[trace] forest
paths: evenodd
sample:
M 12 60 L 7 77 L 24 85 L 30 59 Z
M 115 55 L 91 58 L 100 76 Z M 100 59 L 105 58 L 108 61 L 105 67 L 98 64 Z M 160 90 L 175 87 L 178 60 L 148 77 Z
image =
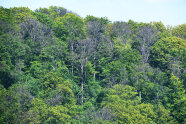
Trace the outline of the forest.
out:
M 186 123 L 186 95 L 185 91 L 186 87 L 186 23 L 175 26 L 166 26 L 161 22 L 152 22 L 146 23 L 129 20 L 127 22 L 121 21 L 111 22 L 107 17 L 97 17 L 89 15 L 84 18 L 73 12 L 62 7 L 52 6 L 45 8 L 40 8 L 33 11 L 26 7 L 21 7 L 5 8 L 1 6 L 0 9 L 0 124 L 182 124 Z

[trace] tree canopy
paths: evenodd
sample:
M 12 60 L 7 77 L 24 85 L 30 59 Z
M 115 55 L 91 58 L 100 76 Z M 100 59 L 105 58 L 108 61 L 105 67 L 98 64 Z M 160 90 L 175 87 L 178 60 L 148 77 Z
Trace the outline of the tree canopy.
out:
M 112 22 L 105 17 L 96 17 L 89 15 L 84 18 L 62 7 L 52 6 L 48 8 L 40 8 L 33 11 L 26 7 L 0 8 L 0 123 L 3 124 L 38 124 L 42 123 L 49 124 L 59 124 L 63 123 L 72 124 L 90 123 L 99 124 L 131 124 L 135 123 L 154 124 L 182 124 L 186 123 L 186 96 L 185 92 L 186 84 L 186 24 L 182 24 L 174 27 L 166 27 L 162 22 L 144 23 L 139 23 L 132 20 L 125 22 L 120 21 Z

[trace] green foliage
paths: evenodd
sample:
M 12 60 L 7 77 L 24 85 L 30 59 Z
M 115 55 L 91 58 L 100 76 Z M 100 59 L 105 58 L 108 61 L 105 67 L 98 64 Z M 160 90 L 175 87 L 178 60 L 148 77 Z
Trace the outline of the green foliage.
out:
M 52 19 L 54 20 L 55 19 L 59 17 L 60 17 L 64 16 L 67 12 L 67 10 L 65 8 L 61 7 L 53 6 L 48 7 L 50 8 L 41 8 L 34 10 L 38 13 L 39 11 L 39 13 L 46 14 Z
M 164 38 L 158 41 L 153 45 L 152 50 L 151 57 L 150 57 L 151 59 L 150 60 L 153 66 L 158 67 L 162 69 L 167 69 L 169 65 L 169 63 L 173 58 L 179 56 L 177 57 L 182 57 L 183 53 L 184 54 L 186 46 L 186 41 L 180 38 L 174 37 L 167 37 L 169 38 Z M 181 60 L 183 59 L 181 58 L 180 58 Z
M 2 85 L 3 83 L 6 88 L 11 85 L 14 81 L 18 79 L 21 73 L 22 68 L 24 68 L 23 58 L 25 57 L 26 46 L 22 43 L 20 41 L 18 37 L 7 33 L 0 36 L 1 43 L 0 44 L 0 64 L 1 62 L 0 72 L 1 77 L 0 81 Z M 17 74 L 13 72 L 17 71 Z
M 173 115 L 175 116 L 178 121 L 183 123 L 185 120 L 184 121 L 186 114 L 186 106 L 185 108 L 186 103 L 185 99 L 186 99 L 185 91 L 183 86 L 184 86 L 182 81 L 178 80 L 180 79 L 178 78 L 172 74 L 171 73 L 170 82 L 170 86 L 169 84 L 170 90 L 170 102 L 174 102 L 173 103 L 171 107 L 172 111 L 173 111 Z
M 3 28 L 7 29 L 5 28 L 7 27 L 4 27 L 6 23 L 13 23 L 14 21 L 14 19 L 12 11 L 9 9 L 5 9 L 7 8 L 0 7 L 0 20 L 1 26 L 0 26 L 2 31 L 5 29 Z
M 47 26 L 51 28 L 54 24 L 54 22 L 52 20 L 47 14 L 43 13 L 36 12 L 32 14 L 35 16 L 36 16 L 39 21 Z
M 171 31 L 173 36 L 175 36 L 186 40 L 186 24 L 182 24 L 180 25 L 179 25 L 175 27 L 173 27 Z
M 105 25 L 109 23 L 109 21 L 106 17 L 102 17 L 100 18 L 89 15 L 85 18 L 85 22 L 89 22 L 93 21 L 91 22 L 98 21 L 101 23 L 101 25 Z
M 57 85 L 62 83 L 63 82 L 63 78 L 56 76 L 56 74 L 52 72 L 51 72 L 49 73 L 48 73 L 44 76 L 43 81 L 44 82 L 43 85 L 43 89 L 46 90 L 54 89 L 58 86 Z
M 103 72 L 102 72 L 104 77 L 103 81 L 108 85 L 112 85 L 110 86 L 114 85 L 112 83 L 116 84 L 118 83 L 122 83 L 120 84 L 126 83 L 124 80 L 125 77 L 126 79 L 125 75 L 126 77 L 126 72 L 125 72 L 126 70 L 125 65 L 119 61 L 112 61 L 112 62 L 107 64 L 105 67 L 104 69 L 103 67 Z
M 40 8 L 34 11 L 26 7 L 14 7 L 9 9 L 0 7 L 0 123 L 5 124 L 62 124 L 60 123 L 75 124 L 89 123 L 98 124 L 119 124 L 123 123 L 166 124 L 185 123 L 186 113 L 185 77 L 186 57 L 185 24 L 170 28 L 165 27 L 162 22 L 144 23 L 140 23 L 130 20 L 127 22 L 111 22 L 105 17 L 99 17 L 89 16 L 82 18 L 76 14 L 62 7 L 51 6 L 48 8 Z
M 155 29 L 163 33 L 164 32 L 166 32 L 166 28 L 162 22 L 154 22 L 153 24 Z
M 172 118 L 174 117 L 170 116 L 170 111 L 166 109 L 165 108 L 165 107 L 159 104 L 156 110 L 157 116 L 157 122 L 158 124 L 165 123 L 173 124 L 177 122 Z
M 74 40 L 78 38 L 82 38 L 85 37 L 85 30 L 84 23 L 83 19 L 82 19 L 74 14 L 73 13 L 69 13 L 65 15 L 66 16 L 56 18 L 56 24 L 54 29 L 55 35 L 63 40 L 63 39 L 67 39 L 67 41 L 69 37 L 71 39 Z
M 6 114 L 8 113 L 6 111 L 8 110 L 5 109 L 6 105 L 4 104 L 6 100 L 7 91 L 4 87 L 4 86 L 0 84 L 0 123 L 3 123 L 1 124 L 5 123 L 6 118 L 7 118 Z
M 35 18 L 32 16 L 32 12 L 29 8 L 25 7 L 13 7 L 15 8 L 10 8 L 10 9 L 12 12 L 14 16 L 15 22 L 16 23 L 20 23 L 26 21 L 26 18 L 30 17 L 28 18 Z
M 32 74 L 33 77 L 36 78 L 41 78 L 42 77 L 48 72 L 47 69 L 49 69 L 47 65 L 48 64 L 43 64 L 37 61 L 32 61 L 31 64 L 30 68 L 29 73 Z
M 116 85 L 112 87 L 114 88 L 109 89 L 107 94 L 105 95 L 108 96 L 104 99 L 102 104 L 113 111 L 116 119 L 118 123 L 153 123 L 153 121 L 156 117 L 156 113 L 153 110 L 153 106 L 149 104 L 140 104 L 139 98 L 137 97 L 137 93 L 133 87 L 126 85 L 127 86 L 121 85 Z

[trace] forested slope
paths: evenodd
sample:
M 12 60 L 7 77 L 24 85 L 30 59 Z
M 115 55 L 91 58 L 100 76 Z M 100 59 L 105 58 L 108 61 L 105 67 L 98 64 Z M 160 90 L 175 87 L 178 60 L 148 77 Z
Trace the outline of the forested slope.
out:
M 144 23 L 140 23 L 130 20 L 127 22 L 112 22 L 105 18 L 101 18 L 90 16 L 83 18 L 64 8 L 52 6 L 48 8 L 42 8 L 32 11 L 29 8 L 23 7 L 6 8 L 0 7 L 0 124 L 57 124 L 66 123 L 79 124 L 83 123 L 112 124 L 116 123 L 139 124 L 167 124 L 186 123 L 186 96 L 185 92 L 186 84 L 186 24 L 179 25 L 174 27 L 166 27 L 160 22 Z

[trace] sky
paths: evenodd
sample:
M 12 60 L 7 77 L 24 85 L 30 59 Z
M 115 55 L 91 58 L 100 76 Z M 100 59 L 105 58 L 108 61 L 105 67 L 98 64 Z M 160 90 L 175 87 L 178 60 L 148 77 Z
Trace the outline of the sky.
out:
M 32 11 L 41 7 L 58 6 L 63 7 L 76 13 L 82 17 L 84 18 L 88 15 L 92 15 L 98 17 L 106 17 L 111 21 L 127 21 L 131 19 L 137 22 L 148 22 L 159 21 L 163 22 L 166 26 L 171 25 L 169 26 L 174 26 L 186 23 L 186 0 L 0 0 L 0 6 L 2 6 L 6 8 L 13 7 L 29 7 Z

